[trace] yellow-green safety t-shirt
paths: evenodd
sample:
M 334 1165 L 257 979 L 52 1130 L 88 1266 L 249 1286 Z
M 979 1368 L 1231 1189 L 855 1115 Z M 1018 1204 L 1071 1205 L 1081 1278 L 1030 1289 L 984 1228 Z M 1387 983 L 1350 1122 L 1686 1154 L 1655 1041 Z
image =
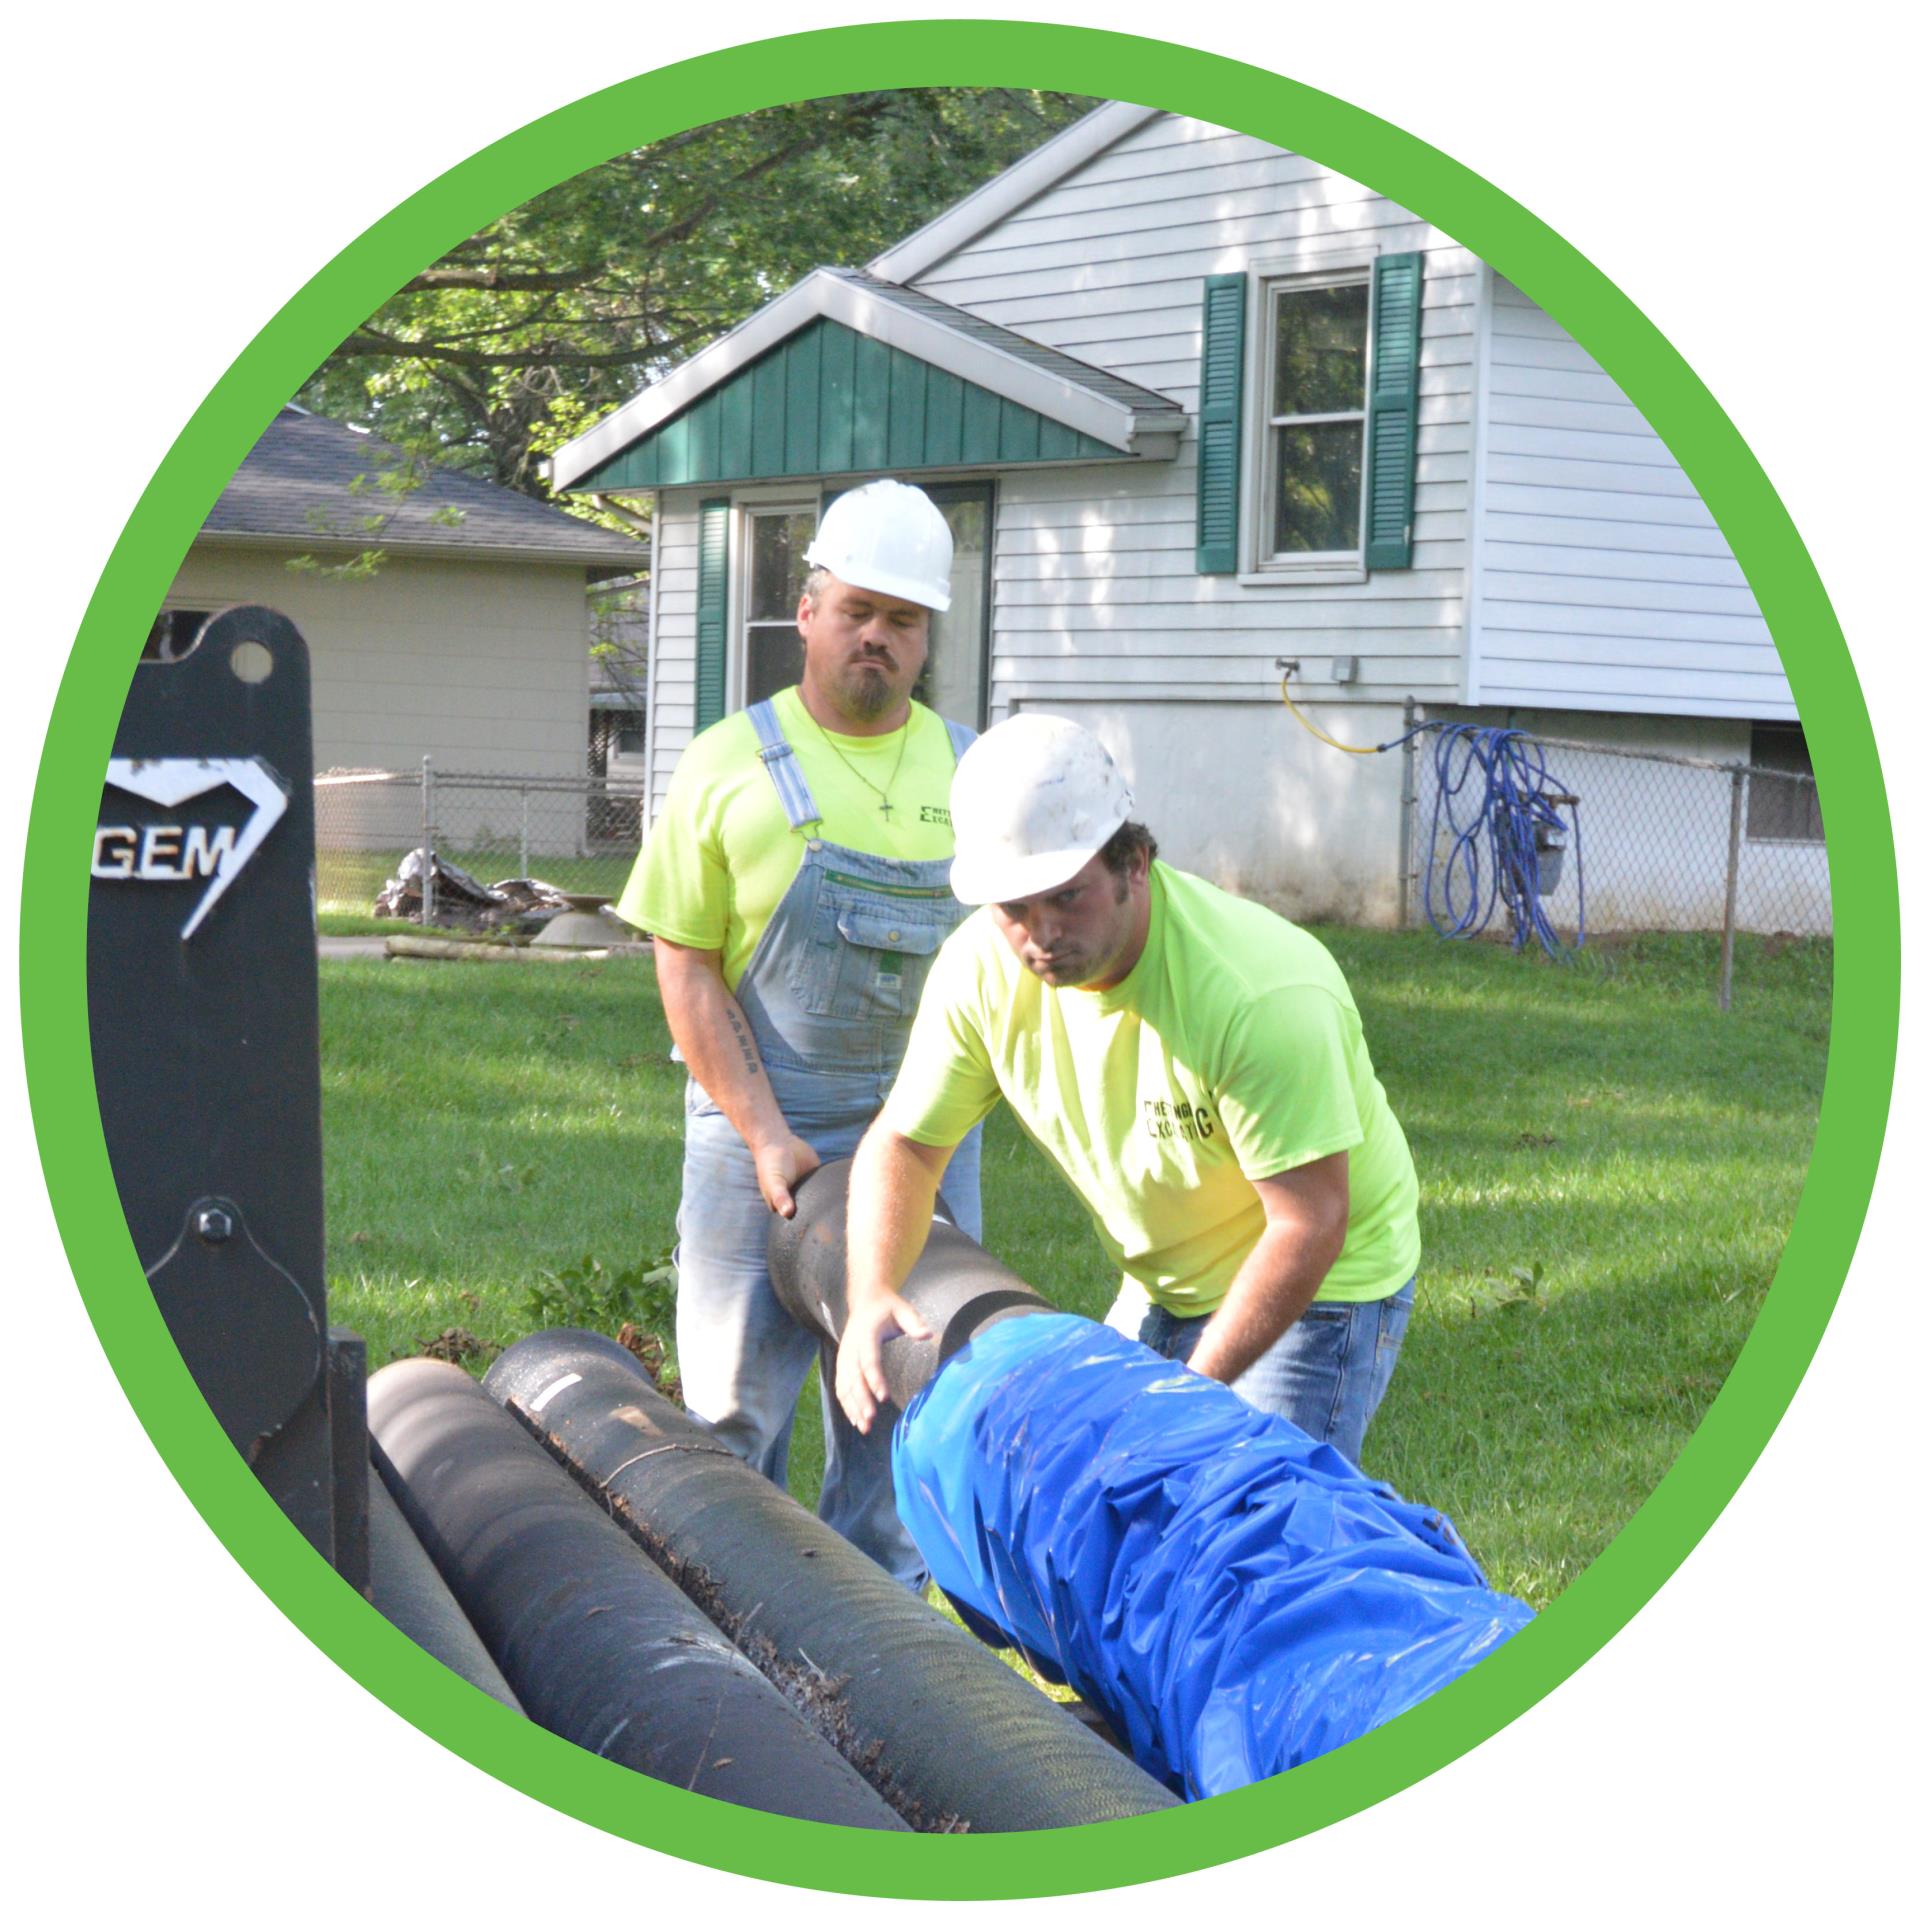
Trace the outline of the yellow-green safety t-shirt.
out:
M 1345 1244 L 1318 1293 L 1321 1300 L 1368 1301 L 1399 1291 L 1418 1267 L 1417 1179 L 1405 1138 L 1375 1075 L 1354 1003 L 1337 965 L 1316 938 L 1266 909 L 1155 861 L 1148 940 L 1130 975 L 1108 992 L 1050 988 L 1021 966 L 987 909 L 972 915 L 943 945 L 930 972 L 900 1073 L 880 1120 L 903 1137 L 936 1147 L 957 1143 L 1001 1096 L 1070 1182 L 1113 1262 L 1176 1316 L 1202 1315 L 1218 1306 L 1265 1223 L 1253 1182 L 1344 1151 L 1349 1155 L 1350 1218 Z
M 615 910 L 622 919 L 679 945 L 722 952 L 722 974 L 729 989 L 736 989 L 770 920 L 799 869 L 806 839 L 814 836 L 873 855 L 904 860 L 948 860 L 954 849 L 947 802 L 956 760 L 945 723 L 931 710 L 914 702 L 905 729 L 874 737 L 826 735 L 791 687 L 772 696 L 776 714 L 822 814 L 821 825 L 804 833 L 790 827 L 746 711 L 735 713 L 694 737 L 674 771 L 665 801 Z M 881 813 L 881 794 L 891 802 L 891 814 Z

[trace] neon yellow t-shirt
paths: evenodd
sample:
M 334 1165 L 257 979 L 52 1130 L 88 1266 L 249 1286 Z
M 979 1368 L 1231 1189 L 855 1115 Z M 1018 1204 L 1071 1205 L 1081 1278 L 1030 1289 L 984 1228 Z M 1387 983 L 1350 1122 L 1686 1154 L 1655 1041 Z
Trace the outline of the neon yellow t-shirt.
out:
M 904 1137 L 929 1145 L 953 1145 L 1001 1096 L 1075 1189 L 1112 1261 L 1173 1314 L 1190 1317 L 1216 1308 L 1265 1224 L 1252 1182 L 1345 1151 L 1349 1157 L 1350 1221 L 1344 1246 L 1319 1291 L 1322 1300 L 1363 1302 L 1397 1292 L 1418 1267 L 1417 1178 L 1403 1133 L 1374 1074 L 1357 1012 L 1337 964 L 1314 937 L 1268 910 L 1155 861 L 1148 942 L 1129 976 L 1108 992 L 1050 988 L 1021 966 L 986 909 L 969 917 L 937 954 L 882 1122 Z
M 806 838 L 815 836 L 876 856 L 914 861 L 949 859 L 954 849 L 947 803 L 955 762 L 950 736 L 940 716 L 914 702 L 905 729 L 874 737 L 827 736 L 807 711 L 795 687 L 774 694 L 774 709 L 824 818 L 804 835 L 789 826 L 746 712 L 737 712 L 695 736 L 675 768 L 663 806 L 615 910 L 622 919 L 679 945 L 723 952 L 723 978 L 735 990 L 774 912 L 798 871 Z M 882 793 L 892 803 L 890 816 L 879 810 Z

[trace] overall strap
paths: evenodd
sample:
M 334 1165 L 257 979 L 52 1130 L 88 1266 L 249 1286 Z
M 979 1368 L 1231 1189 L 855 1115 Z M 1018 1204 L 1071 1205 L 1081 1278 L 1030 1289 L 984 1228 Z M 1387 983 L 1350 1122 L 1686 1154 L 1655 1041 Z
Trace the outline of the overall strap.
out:
M 965 724 L 949 718 L 944 721 L 952 746 L 956 763 L 978 736 L 976 731 Z
M 785 737 L 771 701 L 766 699 L 747 708 L 748 718 L 760 743 L 759 756 L 775 787 L 790 827 L 799 830 L 818 823 L 822 817 L 792 746 Z

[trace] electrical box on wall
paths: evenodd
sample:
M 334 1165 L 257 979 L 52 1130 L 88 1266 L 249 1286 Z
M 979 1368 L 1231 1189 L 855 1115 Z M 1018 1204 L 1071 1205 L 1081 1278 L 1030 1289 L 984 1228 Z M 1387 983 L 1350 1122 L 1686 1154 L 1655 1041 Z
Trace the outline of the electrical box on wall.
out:
M 1336 685 L 1351 685 L 1357 683 L 1359 676 L 1359 660 L 1357 655 L 1337 656 L 1333 661 L 1332 678 Z

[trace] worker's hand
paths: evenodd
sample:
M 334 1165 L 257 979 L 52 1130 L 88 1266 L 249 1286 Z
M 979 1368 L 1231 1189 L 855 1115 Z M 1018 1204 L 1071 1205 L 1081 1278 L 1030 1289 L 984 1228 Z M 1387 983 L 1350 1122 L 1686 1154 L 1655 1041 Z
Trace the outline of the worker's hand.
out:
M 916 1339 L 931 1339 L 933 1331 L 916 1310 L 898 1294 L 887 1290 L 854 1310 L 839 1342 L 835 1384 L 836 1394 L 849 1421 L 863 1434 L 871 1433 L 879 1406 L 888 1399 L 880 1352 L 886 1341 L 903 1335 Z
M 809 1144 L 795 1135 L 788 1133 L 754 1148 L 753 1153 L 757 1181 L 765 1203 L 775 1213 L 784 1218 L 792 1218 L 797 1209 L 791 1188 L 821 1165 L 819 1156 Z

